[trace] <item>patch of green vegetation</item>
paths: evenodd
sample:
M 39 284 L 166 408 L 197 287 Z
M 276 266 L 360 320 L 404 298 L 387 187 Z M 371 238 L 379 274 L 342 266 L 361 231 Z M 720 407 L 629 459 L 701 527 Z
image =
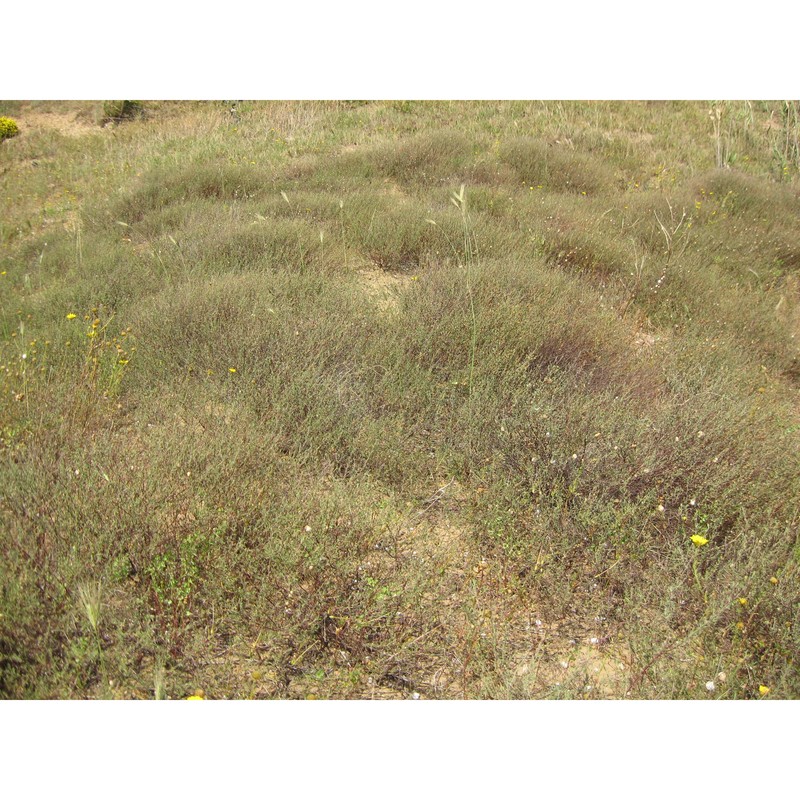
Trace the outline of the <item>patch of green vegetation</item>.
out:
M 201 687 L 207 697 L 543 697 L 728 698 L 798 697 L 798 570 L 800 295 L 795 105 L 780 103 L 345 102 L 154 103 L 114 131 L 92 125 L 99 104 L 5 104 L 27 133 L 0 151 L 3 255 L 0 264 L 0 692 L 3 697 L 186 697 Z M 85 128 L 64 135 L 48 117 Z
M 145 112 L 141 102 L 132 100 L 110 100 L 103 103 L 102 118 L 102 123 L 113 122 L 118 122 L 140 116 Z

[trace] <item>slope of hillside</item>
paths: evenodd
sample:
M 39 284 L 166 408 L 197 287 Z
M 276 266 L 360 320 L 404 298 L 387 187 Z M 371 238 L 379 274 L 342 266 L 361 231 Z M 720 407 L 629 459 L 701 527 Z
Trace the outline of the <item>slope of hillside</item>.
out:
M 0 103 L 0 115 L 16 119 L 21 134 L 0 144 L 0 544 L 0 697 L 184 697 L 200 687 L 208 697 L 263 698 L 797 698 L 800 462 L 800 256 L 797 104 L 774 103 L 347 102 L 143 103 L 143 116 L 102 125 L 102 103 Z

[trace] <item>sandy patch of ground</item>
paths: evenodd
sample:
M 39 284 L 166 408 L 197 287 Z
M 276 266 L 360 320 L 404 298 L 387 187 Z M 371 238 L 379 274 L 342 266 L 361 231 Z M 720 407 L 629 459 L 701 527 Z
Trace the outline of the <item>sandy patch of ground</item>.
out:
M 383 181 L 384 190 L 385 194 L 404 203 L 407 201 L 408 197 L 406 193 L 399 184 L 387 178 Z
M 573 697 L 601 699 L 620 699 L 625 697 L 631 672 L 630 665 L 630 656 L 626 648 L 620 645 L 602 645 L 600 637 L 589 637 L 588 641 L 580 642 L 565 646 L 556 640 L 548 642 L 545 633 L 540 650 L 529 653 L 519 653 L 515 675 L 524 682 L 528 680 L 541 692 L 547 695 L 556 696 L 562 691 Z
M 648 333 L 644 332 L 638 332 L 634 338 L 634 344 L 637 349 L 647 349 L 652 347 L 656 342 L 655 337 Z
M 412 280 L 411 276 L 402 274 L 388 272 L 380 268 L 361 268 L 358 272 L 365 295 L 382 311 L 390 311 L 395 309 L 398 304 L 400 291 Z
M 22 135 L 27 131 L 54 131 L 66 136 L 75 137 L 97 132 L 101 129 L 92 123 L 91 120 L 81 117 L 80 112 L 67 113 L 51 112 L 42 112 L 30 110 L 24 110 L 15 117 Z

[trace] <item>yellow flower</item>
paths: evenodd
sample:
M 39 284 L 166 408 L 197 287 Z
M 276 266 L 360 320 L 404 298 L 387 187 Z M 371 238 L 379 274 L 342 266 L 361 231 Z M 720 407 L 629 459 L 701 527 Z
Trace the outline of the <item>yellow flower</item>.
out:
M 692 542 L 698 547 L 701 547 L 708 544 L 708 540 L 705 538 L 697 534 L 690 536 Z
M 205 700 L 205 692 L 201 689 L 196 689 L 195 694 L 190 696 L 185 699 L 189 700 Z
M 778 581 L 777 577 L 773 576 L 769 579 L 771 584 L 777 584 L 778 582 Z
M 237 372 L 236 368 L 230 367 L 229 370 L 230 373 L 235 373 Z
M 770 688 L 764 685 L 759 685 L 759 693 L 763 696 L 767 695 L 770 691 Z
M 746 606 L 748 602 L 746 597 L 741 597 L 737 599 L 741 606 Z
M 70 320 L 75 319 L 77 315 L 73 313 L 69 313 L 66 315 L 66 319 Z

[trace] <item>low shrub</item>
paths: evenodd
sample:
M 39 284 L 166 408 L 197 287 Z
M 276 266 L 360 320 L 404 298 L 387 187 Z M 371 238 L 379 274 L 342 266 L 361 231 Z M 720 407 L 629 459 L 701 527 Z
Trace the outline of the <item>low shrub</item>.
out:
M 0 117 L 0 141 L 16 136 L 19 132 L 18 126 L 15 120 L 8 117 Z
M 111 100 L 103 102 L 103 106 L 101 124 L 105 124 L 109 122 L 117 122 L 142 116 L 145 111 L 140 101 L 129 100 Z
M 542 141 L 529 137 L 520 137 L 509 141 L 500 149 L 500 161 L 514 170 L 519 181 L 528 186 L 548 188 L 557 191 L 591 194 L 615 187 L 615 175 L 598 158 L 573 151 L 567 151 L 562 147 L 552 147 Z

